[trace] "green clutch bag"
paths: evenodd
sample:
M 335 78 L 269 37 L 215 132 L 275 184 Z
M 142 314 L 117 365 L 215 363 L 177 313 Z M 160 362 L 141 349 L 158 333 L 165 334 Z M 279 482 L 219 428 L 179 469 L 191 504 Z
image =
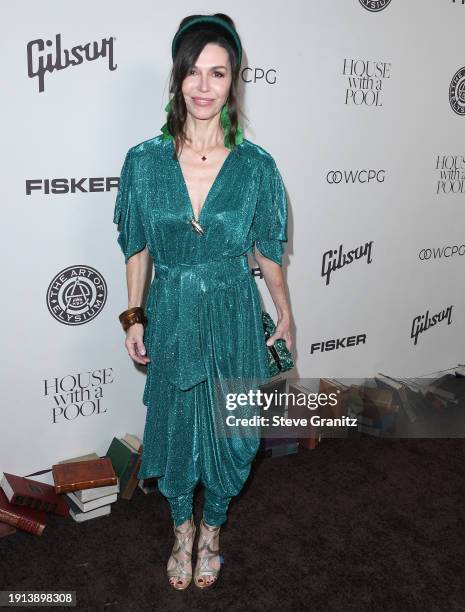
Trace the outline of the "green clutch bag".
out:
M 269 368 L 270 376 L 273 377 L 282 372 L 288 371 L 294 367 L 294 363 L 291 352 L 287 349 L 286 344 L 284 339 L 277 339 L 271 347 L 266 345 L 269 361 Z M 272 318 L 268 312 L 262 311 L 262 321 L 264 329 L 265 342 L 272 336 L 275 331 L 276 326 Z

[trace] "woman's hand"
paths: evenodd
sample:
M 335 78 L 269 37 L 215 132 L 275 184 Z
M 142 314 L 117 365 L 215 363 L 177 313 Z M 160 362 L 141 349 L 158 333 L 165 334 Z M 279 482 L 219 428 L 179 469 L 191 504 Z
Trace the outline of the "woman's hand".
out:
M 290 328 L 291 321 L 289 316 L 285 318 L 279 318 L 276 325 L 275 331 L 266 342 L 267 346 L 272 346 L 275 340 L 281 338 L 285 340 L 287 349 L 291 350 L 293 343 Z
M 126 333 L 125 345 L 129 355 L 135 362 L 145 366 L 150 360 L 146 354 L 146 350 L 143 342 L 144 326 L 140 323 L 135 323 L 129 327 Z

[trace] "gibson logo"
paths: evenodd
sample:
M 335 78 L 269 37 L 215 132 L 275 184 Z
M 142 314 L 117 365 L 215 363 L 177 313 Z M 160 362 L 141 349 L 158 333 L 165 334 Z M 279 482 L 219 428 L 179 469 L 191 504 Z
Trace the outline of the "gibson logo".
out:
M 343 254 L 342 249 L 342 244 L 340 245 L 338 250 L 329 250 L 323 254 L 321 276 L 326 276 L 326 285 L 329 285 L 330 273 L 351 263 L 356 260 L 366 256 L 368 265 L 372 261 L 371 256 L 371 248 L 374 241 L 370 241 L 363 245 L 347 252 L 348 253 Z
M 108 57 L 108 64 L 109 70 L 114 71 L 118 65 L 113 63 L 113 47 L 114 37 L 104 38 L 100 41 L 91 42 L 81 45 L 77 45 L 69 49 L 62 49 L 61 40 L 61 34 L 57 34 L 54 43 L 50 40 L 37 39 L 27 43 L 27 52 L 28 74 L 30 78 L 38 77 L 39 87 L 39 92 L 43 92 L 44 88 L 45 72 L 51 73 L 56 70 L 63 70 L 71 66 L 75 66 L 87 61 L 93 61 L 99 58 Z M 44 47 L 49 47 L 51 51 L 46 51 Z
M 428 309 L 424 315 L 415 316 L 412 322 L 411 338 L 414 338 L 414 345 L 417 344 L 419 334 L 427 330 L 443 320 L 447 319 L 448 326 L 451 322 L 451 316 L 453 305 L 450 306 L 430 318 Z

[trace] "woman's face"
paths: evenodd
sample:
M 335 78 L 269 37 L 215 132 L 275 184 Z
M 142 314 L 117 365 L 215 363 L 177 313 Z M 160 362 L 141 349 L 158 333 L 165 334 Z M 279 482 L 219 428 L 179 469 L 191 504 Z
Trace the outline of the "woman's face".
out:
M 199 56 L 195 65 L 189 71 L 182 84 L 182 90 L 188 113 L 197 119 L 209 119 L 218 114 L 228 97 L 232 79 L 228 52 L 222 47 L 213 43 L 208 43 L 203 49 Z

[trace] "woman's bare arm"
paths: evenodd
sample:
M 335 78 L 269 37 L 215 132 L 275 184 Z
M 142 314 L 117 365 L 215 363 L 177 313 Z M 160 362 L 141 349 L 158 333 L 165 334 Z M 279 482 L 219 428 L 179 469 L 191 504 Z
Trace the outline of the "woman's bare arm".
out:
M 126 272 L 128 296 L 128 308 L 138 307 L 142 306 L 143 294 L 148 275 L 151 273 L 152 260 L 146 246 L 144 249 L 133 255 L 129 259 L 126 265 Z M 146 365 L 150 360 L 147 356 L 143 340 L 144 326 L 138 322 L 129 327 L 126 333 L 125 346 L 131 358 L 139 364 Z
M 269 291 L 276 308 L 278 317 L 275 332 L 268 340 L 266 345 L 271 346 L 277 338 L 283 338 L 286 342 L 287 349 L 291 349 L 293 342 L 290 329 L 292 318 L 289 304 L 286 293 L 286 286 L 281 266 L 270 259 L 262 255 L 255 246 L 254 256 L 263 274 L 265 282 Z

